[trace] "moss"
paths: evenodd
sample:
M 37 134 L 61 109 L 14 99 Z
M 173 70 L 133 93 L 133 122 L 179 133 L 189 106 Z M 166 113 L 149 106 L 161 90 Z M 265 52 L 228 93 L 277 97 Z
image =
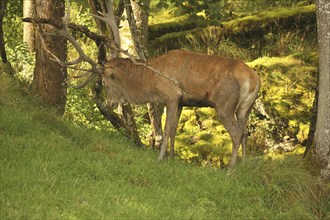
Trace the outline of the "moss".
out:
M 180 13 L 179 9 L 175 8 L 169 10 L 163 10 L 156 12 L 152 13 L 149 22 L 149 40 L 153 40 L 163 35 L 168 33 L 179 32 L 193 29 L 197 27 L 204 27 L 207 25 L 207 21 L 201 16 L 188 16 L 190 15 Z
M 167 21 L 164 23 L 153 24 L 149 25 L 149 40 L 153 40 L 163 35 L 168 33 L 179 32 L 187 30 L 190 30 L 199 27 L 204 27 L 208 24 L 207 23 L 203 18 L 197 17 L 198 16 L 194 17 L 180 16 L 182 17 L 176 17 L 174 21 Z
M 297 59 L 294 57 L 290 55 L 289 56 L 283 57 L 262 57 L 251 62 L 246 63 L 253 68 L 260 66 L 266 67 L 270 69 L 275 69 L 278 67 L 290 67 L 295 65 L 299 65 L 302 63 L 301 60 Z
M 230 29 L 234 32 L 245 30 L 247 31 L 252 28 L 263 28 L 267 26 L 271 23 L 278 22 L 286 22 L 286 20 L 293 18 L 298 22 L 303 20 L 302 16 L 306 18 L 315 15 L 316 9 L 316 5 L 310 5 L 308 6 L 292 7 L 272 8 L 271 10 L 257 13 L 233 20 L 226 22 L 221 23 L 225 29 Z
M 266 110 L 275 121 L 274 122 L 275 130 L 281 130 L 282 134 L 278 132 L 272 134 L 283 138 L 284 135 L 288 135 L 295 138 L 300 141 L 303 141 L 302 138 L 307 137 L 305 128 L 309 126 L 309 124 L 314 96 L 314 92 L 317 84 L 316 80 L 317 68 L 310 63 L 304 62 L 312 59 L 306 59 L 304 58 L 314 56 L 310 54 L 295 54 L 283 57 L 266 57 L 260 58 L 248 64 L 255 69 L 262 77 L 261 98 L 265 104 Z M 266 131 L 270 131 L 267 127 Z
M 176 147 L 175 149 L 180 158 L 186 161 L 203 165 L 208 164 L 217 167 L 226 165 L 229 161 L 231 148 L 231 140 L 228 133 L 216 118 L 215 110 L 211 108 L 185 108 L 180 119 L 178 132 L 176 138 Z M 199 119 L 203 125 L 202 130 L 199 126 L 196 120 L 196 114 L 198 114 Z
M 230 36 L 235 39 L 235 35 L 246 38 L 249 34 L 256 35 L 263 34 L 263 32 L 267 32 L 270 30 L 276 30 L 278 29 L 283 30 L 287 29 L 292 30 L 293 27 L 305 27 L 308 25 L 316 25 L 316 7 L 314 4 L 307 6 L 293 7 L 271 8 L 271 10 L 257 13 L 229 21 L 221 22 L 215 25 L 202 28 L 205 23 L 197 25 L 197 28 L 193 29 L 185 28 L 181 28 L 182 31 L 178 32 L 167 32 L 151 42 L 151 48 L 157 48 L 164 47 L 170 50 L 180 48 L 185 38 L 188 34 L 195 35 L 213 28 L 214 29 L 219 29 L 222 35 L 217 37 L 220 38 Z M 185 23 L 186 22 L 179 21 L 177 25 L 178 26 Z M 176 26 L 170 22 L 171 26 Z

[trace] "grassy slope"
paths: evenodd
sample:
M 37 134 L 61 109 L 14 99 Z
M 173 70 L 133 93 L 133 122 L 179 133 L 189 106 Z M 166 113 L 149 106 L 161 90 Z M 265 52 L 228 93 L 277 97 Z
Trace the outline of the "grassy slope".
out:
M 33 219 L 60 218 L 64 219 L 117 218 L 165 218 L 172 219 L 191 218 L 195 219 L 208 218 L 221 218 L 226 219 L 241 218 L 312 219 L 322 217 L 329 217 L 329 203 L 318 189 L 318 183 L 306 169 L 301 159 L 293 157 L 275 161 L 259 159 L 253 159 L 240 164 L 233 170 L 215 170 L 193 166 L 174 160 L 170 160 L 160 164 L 156 164 L 157 152 L 133 148 L 128 141 L 113 133 L 106 133 L 75 127 L 70 124 L 53 116 L 50 109 L 41 107 L 35 99 L 22 95 L 15 83 L 1 74 L 0 99 L 0 204 L 0 219 L 29 218 Z

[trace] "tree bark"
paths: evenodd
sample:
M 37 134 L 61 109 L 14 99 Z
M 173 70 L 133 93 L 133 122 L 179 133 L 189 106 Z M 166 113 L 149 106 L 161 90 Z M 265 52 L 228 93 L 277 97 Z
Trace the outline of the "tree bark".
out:
M 0 5 L 0 52 L 2 53 L 0 53 L 2 61 L 2 63 L 6 64 L 8 62 L 6 53 L 5 48 L 4 38 L 3 25 L 3 19 L 5 15 L 5 11 L 7 2 L 7 0 L 1 0 Z
M 317 116 L 318 98 L 318 89 L 316 89 L 314 97 L 313 105 L 312 109 L 312 113 L 310 121 L 310 125 L 307 139 L 304 141 L 303 141 L 302 145 L 306 147 L 305 151 L 303 155 L 303 158 L 305 158 L 309 152 L 313 144 L 314 139 L 316 130 Z
M 147 59 L 147 52 L 146 45 L 147 41 L 145 41 L 143 46 L 142 36 L 144 36 L 143 39 L 147 40 L 147 29 L 142 26 L 147 26 L 148 22 L 147 23 L 147 19 L 146 22 L 144 17 L 143 12 L 148 15 L 147 9 L 147 11 L 143 11 L 141 7 L 139 6 L 137 2 L 135 2 L 135 9 L 133 12 L 133 8 L 131 2 L 133 3 L 133 1 L 129 0 L 123 0 L 127 18 L 129 25 L 133 42 L 134 47 L 139 59 L 143 59 L 143 60 Z M 142 31 L 146 31 L 146 33 L 142 33 Z
M 32 23 L 24 22 L 23 27 L 23 42 L 28 46 L 29 50 L 31 53 L 34 52 L 35 48 L 35 32 L 34 27 Z M 31 17 L 32 19 L 34 13 L 32 12 L 34 11 L 33 4 L 33 0 L 24 0 L 23 3 L 23 16 L 24 18 Z
M 151 128 L 151 133 L 148 140 L 150 148 L 160 149 L 161 143 L 162 145 L 162 133 L 163 135 L 162 129 L 162 125 L 161 120 L 163 112 L 164 107 L 162 104 L 150 103 L 148 105 L 147 103 L 148 112 L 150 120 Z
M 330 8 L 330 4 L 328 0 L 317 0 L 317 19 L 318 39 L 319 61 L 319 76 L 318 93 L 319 91 L 318 106 L 316 131 L 315 140 L 315 151 L 318 161 L 321 165 L 321 174 L 325 179 L 330 180 L 330 123 L 330 73 Z
M 148 21 L 150 9 L 149 10 L 151 0 L 142 0 L 144 1 L 138 0 L 131 0 L 131 2 L 132 8 L 136 23 L 138 36 L 139 36 L 142 49 L 146 55 L 146 59 L 148 52 L 147 48 L 148 42 Z
M 58 63 L 52 59 L 52 54 L 59 58 L 61 60 L 66 60 L 67 52 L 65 39 L 59 37 L 47 35 L 45 33 L 50 31 L 50 26 L 40 24 L 39 29 L 36 33 L 36 42 L 35 46 L 36 52 L 36 63 L 34 71 L 33 88 L 40 96 L 44 102 L 48 105 L 56 108 L 59 115 L 63 114 L 65 109 L 67 86 L 66 82 L 67 74 L 67 70 Z M 35 3 L 37 18 L 53 19 L 60 23 L 61 19 L 64 15 L 64 0 L 36 0 Z

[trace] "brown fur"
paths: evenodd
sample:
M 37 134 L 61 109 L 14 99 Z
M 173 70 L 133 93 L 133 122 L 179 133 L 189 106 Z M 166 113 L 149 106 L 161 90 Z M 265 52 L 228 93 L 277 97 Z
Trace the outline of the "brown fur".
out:
M 182 88 L 179 88 L 175 83 L 151 70 L 144 66 L 140 66 L 133 64 L 131 60 L 116 58 L 111 60 L 106 64 L 103 79 L 106 89 L 109 103 L 126 102 L 135 104 L 154 103 L 162 103 L 166 105 L 167 115 L 161 150 L 158 160 L 163 160 L 166 155 L 168 140 L 170 137 L 172 157 L 174 150 L 174 139 L 178 122 L 181 112 L 183 106 L 214 107 L 217 112 L 221 121 L 229 133 L 232 139 L 233 145 L 232 155 L 230 165 L 235 165 L 239 147 L 242 143 L 243 155 L 244 159 L 247 133 L 246 123 L 260 87 L 260 80 L 258 75 L 254 71 L 241 61 L 215 56 L 210 56 L 193 52 L 178 50 L 174 50 L 148 61 L 146 64 L 151 66 L 165 75 L 178 81 Z

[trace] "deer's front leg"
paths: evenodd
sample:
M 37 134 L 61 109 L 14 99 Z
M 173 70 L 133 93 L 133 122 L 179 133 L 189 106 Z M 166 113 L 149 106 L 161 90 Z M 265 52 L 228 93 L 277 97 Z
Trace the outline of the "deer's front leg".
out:
M 161 146 L 160 154 L 158 158 L 158 161 L 160 161 L 164 160 L 167 154 L 167 150 L 169 137 L 173 128 L 173 127 L 177 125 L 175 122 L 176 122 L 176 118 L 178 113 L 178 103 L 176 100 L 175 102 L 171 102 L 171 103 L 166 105 L 166 119 L 164 132 L 163 137 L 163 142 Z

